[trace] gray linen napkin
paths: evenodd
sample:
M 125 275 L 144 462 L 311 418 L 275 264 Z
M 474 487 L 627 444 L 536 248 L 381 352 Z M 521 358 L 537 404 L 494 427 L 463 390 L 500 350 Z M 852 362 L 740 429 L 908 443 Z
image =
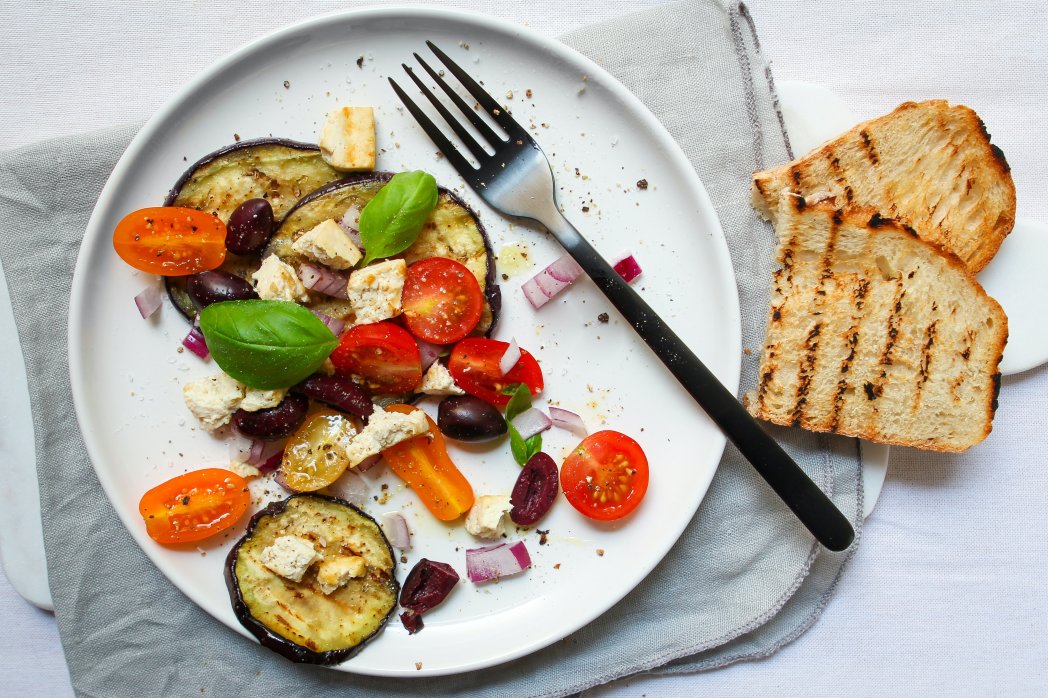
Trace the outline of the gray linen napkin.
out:
M 803 632 L 820 614 L 851 551 L 834 555 L 820 549 L 733 448 L 729 448 L 696 518 L 658 568 L 620 603 L 588 626 L 555 645 L 504 666 L 422 682 L 351 676 L 322 668 L 291 664 L 224 627 L 190 602 L 156 570 L 123 529 L 98 484 L 76 425 L 65 361 L 69 282 L 84 228 L 102 185 L 136 129 L 128 127 L 40 144 L 0 155 L 0 244 L 29 375 L 51 591 L 73 684 L 79 695 L 230 695 L 267 693 L 293 695 L 411 695 L 423 690 L 433 695 L 567 695 L 635 672 L 693 672 L 771 653 Z M 743 5 L 697 0 L 663 7 L 573 33 L 563 40 L 602 64 L 650 107 L 683 147 L 704 182 L 717 209 L 731 249 L 741 302 L 744 347 L 759 348 L 765 319 L 774 236 L 748 207 L 748 175 L 756 168 L 786 160 L 789 155 L 769 73 L 765 70 L 750 17 Z M 853 522 L 861 527 L 861 466 L 855 441 L 779 429 L 775 434 Z M 743 390 L 755 383 L 757 356 L 743 356 Z

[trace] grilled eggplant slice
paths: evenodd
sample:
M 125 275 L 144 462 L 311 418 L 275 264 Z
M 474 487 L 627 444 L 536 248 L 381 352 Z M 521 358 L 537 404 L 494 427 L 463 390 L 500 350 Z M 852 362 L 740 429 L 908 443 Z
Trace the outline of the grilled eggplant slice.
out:
M 192 165 L 176 183 L 165 200 L 164 206 L 178 206 L 212 212 L 225 221 L 242 202 L 255 198 L 266 198 L 272 207 L 277 222 L 306 195 L 345 176 L 324 162 L 317 145 L 282 139 L 267 138 L 239 142 L 210 153 Z M 165 277 L 165 285 L 174 304 L 190 321 L 196 317 L 197 308 L 186 291 L 186 277 Z M 259 266 L 257 259 L 229 254 L 222 270 L 246 278 Z
M 495 280 L 495 267 L 490 242 L 478 217 L 456 194 L 440 187 L 438 203 L 416 242 L 402 254 L 408 264 L 430 257 L 446 257 L 463 263 L 476 277 L 485 294 L 486 301 L 484 313 L 475 331 L 479 335 L 488 334 L 493 329 L 501 304 L 500 292 Z M 270 242 L 263 256 L 274 253 L 293 266 L 305 260 L 291 247 L 295 240 L 326 219 L 341 219 L 347 210 L 354 205 L 362 209 L 391 177 L 393 173 L 368 173 L 349 177 L 327 185 L 309 195 L 288 212 Z M 318 295 L 311 308 L 342 320 L 352 313 L 347 302 Z
M 396 609 L 399 590 L 395 575 L 396 563 L 392 548 L 376 522 L 368 515 L 345 501 L 315 494 L 298 494 L 271 505 L 254 516 L 244 536 L 231 551 L 226 562 L 226 579 L 235 613 L 242 624 L 266 647 L 295 662 L 328 665 L 339 663 L 355 655 L 383 628 Z M 316 580 L 316 563 L 307 571 L 301 582 L 295 582 L 273 573 L 261 562 L 262 553 L 278 536 L 293 535 L 311 540 L 320 554 L 328 558 L 339 555 L 362 556 L 367 564 L 366 574 L 325 595 Z

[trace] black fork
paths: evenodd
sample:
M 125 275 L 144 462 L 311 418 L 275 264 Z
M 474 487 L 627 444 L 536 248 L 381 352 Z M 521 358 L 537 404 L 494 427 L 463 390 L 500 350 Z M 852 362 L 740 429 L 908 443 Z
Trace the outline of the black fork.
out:
M 553 174 L 546 157 L 532 137 L 474 79 L 431 42 L 426 43 L 439 60 L 505 133 L 498 133 L 417 53 L 412 55 L 494 151 L 490 154 L 405 63 L 402 67 L 480 165 L 476 168 L 390 77 L 390 84 L 411 114 L 465 181 L 493 208 L 505 214 L 538 222 L 553 234 L 658 357 L 821 544 L 833 551 L 845 550 L 855 538 L 852 526 L 834 504 L 752 417 L 693 352 L 597 252 L 565 218 L 556 203 Z

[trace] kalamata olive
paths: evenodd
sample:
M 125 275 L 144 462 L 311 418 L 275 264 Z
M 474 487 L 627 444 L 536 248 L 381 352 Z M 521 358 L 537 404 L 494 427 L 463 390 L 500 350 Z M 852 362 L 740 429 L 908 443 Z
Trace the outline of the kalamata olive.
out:
M 450 565 L 423 558 L 412 569 L 405 580 L 399 600 L 400 604 L 405 610 L 401 615 L 401 619 L 409 634 L 414 634 L 423 628 L 421 615 L 441 603 L 459 582 L 459 575 Z
M 302 395 L 288 394 L 280 404 L 273 408 L 250 412 L 240 409 L 235 412 L 232 419 L 235 429 L 245 436 L 265 440 L 276 440 L 289 436 L 301 425 L 306 416 L 309 403 L 308 399 Z
M 442 400 L 438 408 L 438 426 L 443 434 L 450 438 L 462 441 L 486 441 L 504 434 L 508 431 L 506 421 L 496 407 L 485 401 L 472 396 L 449 396 Z
M 226 246 L 229 251 L 239 255 L 248 255 L 258 253 L 268 244 L 274 229 L 274 217 L 272 208 L 268 200 L 260 198 L 248 200 L 238 206 L 230 216 L 227 226 Z
M 349 378 L 342 376 L 313 375 L 292 388 L 294 392 L 302 394 L 310 398 L 354 415 L 365 418 L 370 416 L 374 409 L 374 405 L 366 392 Z
M 224 301 L 258 299 L 257 293 L 251 284 L 238 276 L 223 271 L 213 270 L 198 273 L 187 277 L 186 286 L 187 292 L 199 308 L 203 308 L 213 303 Z
M 522 470 L 511 493 L 510 501 L 511 505 L 510 518 L 516 524 L 522 526 L 530 526 L 538 522 L 550 509 L 557 496 L 559 481 L 557 465 L 549 455 L 540 452 L 531 457 Z

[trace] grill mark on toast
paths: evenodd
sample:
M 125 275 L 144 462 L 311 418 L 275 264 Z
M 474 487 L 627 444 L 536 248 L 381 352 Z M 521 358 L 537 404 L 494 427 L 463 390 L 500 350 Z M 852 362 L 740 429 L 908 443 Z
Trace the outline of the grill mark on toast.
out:
M 811 384 L 814 372 L 816 358 L 822 326 L 822 322 L 817 322 L 808 333 L 805 342 L 806 355 L 799 370 L 798 378 L 797 397 L 792 411 L 791 422 L 792 426 L 801 426 L 807 400 L 807 394 Z
M 901 274 L 897 279 L 895 302 L 887 320 L 888 329 L 887 333 L 888 339 L 878 364 L 882 367 L 880 373 L 873 383 L 867 383 L 864 387 L 869 400 L 875 400 L 883 394 L 884 385 L 887 380 L 887 367 L 893 364 L 892 356 L 899 333 L 899 325 L 903 308 L 902 302 L 906 293 Z
M 757 410 L 758 414 L 764 414 L 765 408 L 766 397 L 770 383 L 773 380 L 775 371 L 774 362 L 776 355 L 773 349 L 766 349 L 767 361 L 767 366 L 760 379 L 757 394 Z
M 872 138 L 867 130 L 863 129 L 860 133 L 867 156 L 876 170 L 879 163 L 879 156 L 873 144 Z
M 802 174 L 800 170 L 796 165 L 790 169 L 789 174 L 795 186 L 799 186 L 801 181 Z
M 830 431 L 837 431 L 844 400 L 844 396 L 849 386 L 846 376 L 854 360 L 859 337 L 859 325 L 853 325 L 848 332 L 849 353 L 841 363 L 840 374 L 833 400 L 830 427 Z
M 937 330 L 938 320 L 934 320 L 925 328 L 924 339 L 920 364 L 920 374 L 915 393 L 914 410 L 918 409 L 921 403 L 923 387 L 929 379 L 930 375 L 930 364 L 932 357 L 932 349 L 937 336 Z M 933 313 L 935 309 L 935 305 L 933 303 Z

